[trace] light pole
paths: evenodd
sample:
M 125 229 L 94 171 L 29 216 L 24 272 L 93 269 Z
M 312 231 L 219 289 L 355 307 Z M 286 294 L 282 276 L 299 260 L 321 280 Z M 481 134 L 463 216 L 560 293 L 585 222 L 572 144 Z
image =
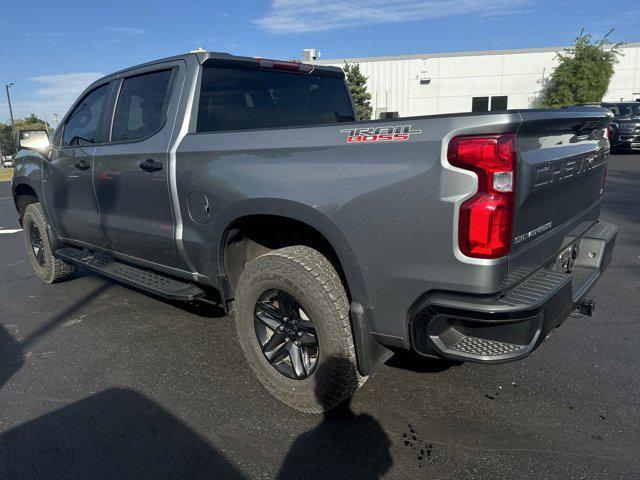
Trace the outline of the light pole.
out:
M 14 82 L 9 84 L 5 84 L 6 93 L 8 104 L 9 109 L 12 128 L 12 133 L 14 141 L 15 143 L 16 139 L 15 124 L 12 109 L 11 101 L 9 92 L 9 88 L 13 86 Z

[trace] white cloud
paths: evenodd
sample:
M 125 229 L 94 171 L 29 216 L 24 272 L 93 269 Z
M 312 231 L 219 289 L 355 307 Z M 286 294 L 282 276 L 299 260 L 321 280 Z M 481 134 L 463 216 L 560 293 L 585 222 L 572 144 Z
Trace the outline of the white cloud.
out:
M 42 76 L 29 79 L 38 85 L 33 95 L 25 100 L 12 101 L 12 106 L 15 118 L 21 118 L 35 112 L 40 117 L 46 116 L 50 122 L 55 112 L 61 117 L 65 114 L 71 105 L 88 85 L 105 74 L 96 72 L 80 72 L 65 74 Z M 5 102 L 0 107 L 0 112 L 7 113 L 8 118 L 8 109 Z M 13 89 L 20 89 L 18 84 L 11 89 L 13 99 L 18 93 Z
M 124 27 L 111 27 L 106 29 L 107 32 L 120 33 L 122 33 L 132 35 L 141 35 L 146 33 L 146 31 L 142 29 L 138 28 Z
M 80 72 L 78 73 L 72 73 L 55 75 L 41 76 L 35 77 L 30 80 L 39 84 L 43 85 L 35 91 L 37 95 L 45 96 L 51 98 L 62 98 L 66 99 L 70 96 L 77 96 L 81 90 L 105 74 L 97 72 Z
M 44 31 L 46 32 L 28 32 L 24 34 L 25 37 L 33 39 L 37 41 L 43 41 L 49 43 L 55 43 L 57 44 L 68 35 L 63 32 L 50 32 Z
M 324 31 L 349 27 L 403 22 L 460 15 L 474 15 L 483 17 L 522 13 L 522 7 L 531 5 L 536 0 L 408 0 L 404 3 L 391 3 L 387 0 L 370 0 L 361 5 L 354 4 L 352 0 L 272 0 L 269 11 L 265 17 L 255 20 L 253 24 L 270 33 L 304 33 Z
M 40 37 L 57 38 L 66 37 L 67 35 L 66 33 L 62 32 L 28 32 L 23 35 L 28 38 L 31 37 Z

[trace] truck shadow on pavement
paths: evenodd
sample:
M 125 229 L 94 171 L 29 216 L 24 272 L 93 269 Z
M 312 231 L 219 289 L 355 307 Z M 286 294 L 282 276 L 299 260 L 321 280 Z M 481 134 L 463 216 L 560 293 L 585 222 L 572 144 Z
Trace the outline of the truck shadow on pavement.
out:
M 384 363 L 386 366 L 398 369 L 410 371 L 418 373 L 438 373 L 443 372 L 451 368 L 464 364 L 453 360 L 441 359 L 436 359 L 424 357 L 412 352 L 398 351 Z
M 142 393 L 128 388 L 110 388 L 9 429 L 0 428 L 0 479 L 82 478 L 189 479 L 243 479 L 247 477 L 211 443 L 209 435 L 195 432 L 179 419 Z M 390 451 L 391 441 L 377 420 L 367 414 L 355 414 L 348 401 L 324 415 L 317 427 L 299 434 L 286 454 L 276 478 L 283 480 L 306 478 L 325 479 L 377 479 L 394 465 Z M 5 383 L 24 366 L 28 350 L 58 326 L 74 316 L 113 285 L 109 281 L 98 286 L 46 320 L 25 338 L 15 339 L 9 328 L 0 325 L 0 396 Z M 204 302 L 180 303 L 165 301 L 191 313 L 205 317 L 221 317 L 226 314 L 218 307 Z M 294 422 L 298 413 L 283 405 L 284 421 Z M 329 359 L 317 368 L 331 369 L 339 359 Z M 275 459 L 275 465 L 265 465 L 265 470 L 279 470 Z
M 276 478 L 280 480 L 289 480 L 306 478 L 323 479 L 378 479 L 394 465 L 390 451 L 391 441 L 377 420 L 367 414 L 355 414 L 351 408 L 351 398 L 347 401 L 331 410 L 324 413 L 323 421 L 315 428 L 300 435 L 294 442 L 288 453 Z M 319 369 L 331 370 L 337 364 L 345 364 L 339 358 L 332 358 L 319 365 Z
M 48 413 L 0 434 L 0 477 L 8 479 L 76 478 L 108 479 L 121 478 L 149 479 L 245 479 L 245 475 L 201 435 L 195 432 L 165 409 L 140 393 L 130 389 L 112 388 Z M 283 480 L 307 478 L 322 479 L 376 479 L 389 470 L 393 464 L 390 452 L 391 442 L 379 423 L 368 414 L 355 414 L 347 402 L 325 415 L 317 427 L 300 435 L 289 450 L 276 478 Z M 297 413 L 290 411 L 292 420 Z
M 379 423 L 369 414 L 355 414 L 347 403 L 325 414 L 322 422 L 315 428 L 300 435 L 294 442 L 283 463 L 277 478 L 279 480 L 295 480 L 309 478 L 333 480 L 338 479 L 377 479 L 390 470 L 393 464 L 390 450 L 391 442 Z
M 203 438 L 194 432 L 157 404 L 135 391 L 127 389 L 109 389 L 23 424 L 0 435 L 0 470 L 7 479 L 79 478 L 106 479 L 126 478 L 139 479 L 178 478 L 237 479 L 243 478 L 239 471 Z
M 150 479 L 163 478 L 207 478 L 242 479 L 241 473 L 202 438 L 157 404 L 136 391 L 128 389 L 112 388 L 59 409 L 0 433 L 0 479 L 100 478 L 108 479 L 123 478 Z M 26 338 L 16 340 L 4 325 L 0 325 L 0 395 L 4 385 L 25 363 L 25 352 L 42 337 L 84 308 L 95 298 L 111 288 L 111 283 L 105 283 L 75 301 L 65 309 L 48 319 Z

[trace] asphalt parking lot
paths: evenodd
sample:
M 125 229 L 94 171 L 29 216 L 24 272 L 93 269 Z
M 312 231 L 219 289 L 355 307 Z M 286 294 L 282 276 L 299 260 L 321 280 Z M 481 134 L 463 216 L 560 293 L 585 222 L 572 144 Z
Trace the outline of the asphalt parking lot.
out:
M 392 358 L 356 393 L 350 407 L 325 416 L 303 415 L 278 403 L 262 388 L 245 363 L 235 337 L 233 320 L 209 305 L 169 303 L 84 272 L 66 283 L 49 286 L 37 280 L 26 260 L 21 232 L 8 233 L 18 227 L 7 181 L 0 184 L 0 250 L 0 479 L 55 478 L 146 478 L 295 479 L 303 478 L 546 479 L 640 479 L 640 155 L 617 155 L 610 162 L 603 219 L 618 225 L 620 230 L 613 262 L 593 293 L 598 303 L 594 318 L 571 318 L 535 353 L 524 361 L 496 366 L 454 365 L 406 356 Z

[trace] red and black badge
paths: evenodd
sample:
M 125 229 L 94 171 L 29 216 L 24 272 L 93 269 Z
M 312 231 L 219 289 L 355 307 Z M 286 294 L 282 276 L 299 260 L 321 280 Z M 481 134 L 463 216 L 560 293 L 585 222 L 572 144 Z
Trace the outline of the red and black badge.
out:
M 422 133 L 422 130 L 412 130 L 412 125 L 399 125 L 397 126 L 373 127 L 368 128 L 346 129 L 339 130 L 342 133 L 347 133 L 347 143 L 362 143 L 383 142 L 408 141 L 410 136 Z

